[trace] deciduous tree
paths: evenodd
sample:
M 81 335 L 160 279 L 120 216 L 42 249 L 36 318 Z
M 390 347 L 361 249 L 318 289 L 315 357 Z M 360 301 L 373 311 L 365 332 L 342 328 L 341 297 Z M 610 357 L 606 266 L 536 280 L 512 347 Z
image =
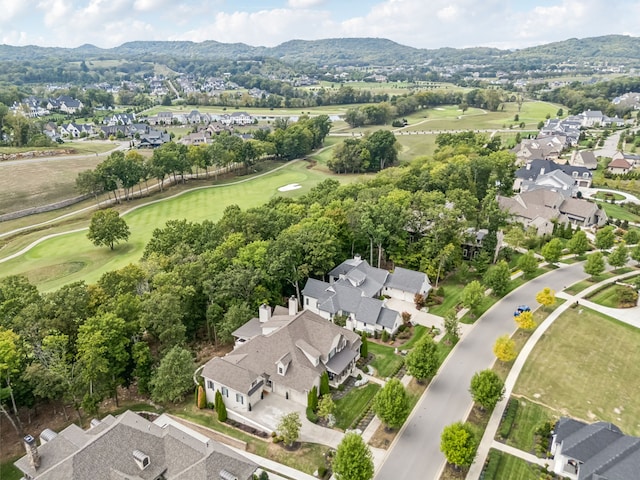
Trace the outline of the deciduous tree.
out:
M 584 271 L 593 277 L 601 274 L 605 269 L 605 263 L 603 254 L 601 252 L 597 251 L 588 256 L 584 266 Z
M 555 304 L 556 300 L 555 291 L 548 287 L 546 287 L 536 294 L 536 301 L 544 307 L 549 307 Z
M 558 238 L 554 238 L 542 247 L 541 253 L 547 262 L 554 264 L 558 262 L 562 253 L 562 241 Z
M 485 289 L 479 281 L 475 280 L 465 286 L 461 293 L 461 301 L 464 307 L 471 309 L 473 311 L 475 311 L 484 297 L 484 291 Z
M 601 250 L 605 250 L 613 247 L 615 240 L 614 227 L 610 225 L 600 229 L 596 232 L 595 247 Z
M 567 246 L 570 252 L 576 255 L 583 255 L 589 248 L 589 242 L 585 232 L 579 229 L 574 233 L 572 237 L 567 244 Z
M 385 385 L 374 397 L 373 405 L 373 409 L 377 416 L 385 423 L 387 427 L 393 429 L 398 428 L 403 424 L 409 413 L 409 405 L 408 398 L 404 385 L 396 378 L 391 378 Z
M 118 212 L 112 209 L 107 209 L 93 213 L 87 236 L 92 243 L 97 246 L 109 246 L 112 251 L 115 245 L 121 240 L 127 241 L 130 234 L 129 228 L 125 221 L 119 216 Z
M 523 273 L 525 277 L 530 277 L 537 270 L 538 266 L 538 261 L 535 256 L 533 251 L 529 250 L 526 254 L 522 255 L 518 260 L 517 266 Z
M 161 361 L 152 380 L 152 397 L 154 401 L 161 402 L 172 402 L 176 403 L 182 400 L 185 394 L 193 388 L 193 381 L 194 365 L 192 355 L 188 350 L 176 345 L 168 351 Z
M 335 457 L 332 465 L 332 469 L 335 475 L 338 480 L 369 480 L 373 478 L 374 472 L 374 466 L 371 451 L 360 435 L 354 432 L 350 432 L 345 435 L 337 448 Z
M 469 424 L 459 422 L 446 426 L 442 433 L 441 440 L 440 449 L 444 454 L 448 462 L 457 468 L 470 466 L 475 458 L 478 445 L 478 441 Z
M 497 264 L 489 267 L 483 278 L 484 284 L 492 289 L 495 295 L 502 297 L 507 291 L 511 282 L 511 272 L 509 266 L 506 261 L 502 260 Z
M 475 373 L 471 379 L 470 392 L 474 401 L 480 405 L 483 409 L 492 410 L 498 402 L 503 398 L 505 390 L 504 382 L 492 369 L 487 369 Z
M 627 245 L 623 242 L 611 251 L 611 252 L 607 258 L 607 262 L 612 266 L 616 268 L 619 268 L 625 265 L 629 257 Z
M 416 378 L 418 382 L 422 382 L 426 379 L 432 378 L 436 373 L 439 367 L 439 359 L 436 345 L 431 336 L 425 335 L 415 346 L 409 353 L 406 358 L 406 364 L 408 373 Z
M 280 417 L 280 419 L 276 429 L 278 433 L 282 438 L 285 445 L 292 446 L 298 439 L 302 425 L 299 414 L 296 412 L 291 412 Z
M 510 362 L 516 358 L 517 354 L 515 347 L 515 342 L 506 334 L 499 337 L 494 344 L 493 351 L 497 358 L 501 361 L 506 362 Z
M 530 330 L 535 328 L 536 324 L 531 311 L 525 311 L 514 317 L 514 319 L 519 328 L 526 330 Z

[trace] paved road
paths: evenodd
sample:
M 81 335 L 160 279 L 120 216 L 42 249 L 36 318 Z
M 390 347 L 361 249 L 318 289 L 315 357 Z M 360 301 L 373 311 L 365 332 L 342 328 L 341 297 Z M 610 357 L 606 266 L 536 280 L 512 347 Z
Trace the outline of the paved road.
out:
M 419 478 L 427 480 L 438 478 L 446 460 L 439 448 L 441 432 L 446 425 L 465 419 L 473 405 L 468 390 L 471 378 L 475 372 L 490 367 L 496 359 L 491 349 L 497 337 L 504 334 L 511 334 L 515 329 L 513 318 L 514 307 L 520 304 L 536 305 L 535 294 L 546 286 L 558 291 L 571 284 L 589 277 L 583 271 L 583 264 L 567 265 L 535 279 L 508 295 L 484 315 L 454 349 L 418 404 L 397 438 L 388 454 L 382 467 L 375 478 L 379 480 L 394 480 L 400 478 Z

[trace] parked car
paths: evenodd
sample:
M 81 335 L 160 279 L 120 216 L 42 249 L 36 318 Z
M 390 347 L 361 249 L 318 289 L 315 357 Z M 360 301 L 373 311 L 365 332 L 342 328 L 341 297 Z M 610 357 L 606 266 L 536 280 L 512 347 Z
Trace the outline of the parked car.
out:
M 531 311 L 531 309 L 529 306 L 525 305 L 521 305 L 519 306 L 518 306 L 514 313 L 514 317 L 516 317 L 520 315 L 521 313 Z

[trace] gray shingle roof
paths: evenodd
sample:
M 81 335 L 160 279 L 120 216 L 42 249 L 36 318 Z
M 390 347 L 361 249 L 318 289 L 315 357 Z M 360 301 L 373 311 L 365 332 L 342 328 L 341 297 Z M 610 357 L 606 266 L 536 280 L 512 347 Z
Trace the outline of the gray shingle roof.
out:
M 391 275 L 390 274 L 385 284 L 385 286 L 413 293 L 419 293 L 424 282 L 428 280 L 426 274 L 402 268 L 403 267 L 396 267 Z
M 358 352 L 361 342 L 360 338 L 357 334 L 332 323 L 307 309 L 290 318 L 288 323 L 267 336 L 260 335 L 235 348 L 233 352 L 224 357 L 216 357 L 205 364 L 202 375 L 207 378 L 221 383 L 245 394 L 250 390 L 252 381 L 265 374 L 278 379 L 278 383 L 301 392 L 311 389 L 324 369 L 323 362 L 328 361 L 328 355 L 339 336 L 343 336 L 347 342 L 348 348 Z M 278 374 L 276 362 L 288 353 L 291 353 L 291 362 L 284 376 Z M 302 350 L 307 350 L 312 356 L 319 355 L 321 362 L 317 365 L 313 365 Z
M 591 178 L 592 174 L 588 168 L 579 166 L 565 165 L 561 165 L 553 161 L 540 159 L 534 159 L 527 164 L 516 171 L 514 175 L 518 178 L 526 180 L 535 181 L 540 174 L 542 170 L 546 173 L 556 170 L 561 170 L 568 175 L 572 176 L 573 172 L 577 172 L 579 178 L 582 178 L 583 174 L 587 173 L 589 178 Z
M 256 465 L 212 440 L 206 442 L 192 435 L 188 429 L 179 428 L 170 424 L 162 427 L 147 420 L 133 412 L 127 411 L 105 427 L 82 431 L 82 435 L 74 429 L 65 429 L 55 438 L 39 448 L 42 461 L 40 468 L 35 472 L 25 456 L 15 463 L 21 470 L 35 479 L 100 479 L 108 480 L 120 478 L 143 479 L 154 479 L 161 475 L 167 479 L 203 479 L 216 478 L 223 467 L 232 472 L 240 479 L 248 480 L 256 469 Z M 134 450 L 138 450 L 149 457 L 149 465 L 143 469 L 139 467 L 133 455 Z M 82 445 L 70 445 L 69 437 L 73 437 L 76 443 L 82 437 Z
M 562 443 L 562 455 L 581 461 L 578 480 L 626 480 L 637 477 L 640 470 L 640 438 L 624 435 L 617 426 L 610 423 L 600 422 L 589 424 L 566 417 L 562 417 L 555 426 L 556 442 Z

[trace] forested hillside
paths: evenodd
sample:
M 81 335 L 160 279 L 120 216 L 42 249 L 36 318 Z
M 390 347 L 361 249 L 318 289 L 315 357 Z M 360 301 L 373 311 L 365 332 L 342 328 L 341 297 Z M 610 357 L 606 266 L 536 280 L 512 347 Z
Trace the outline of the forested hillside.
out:
M 502 66 L 523 64 L 540 65 L 547 64 L 597 62 L 622 63 L 629 65 L 640 65 L 640 38 L 621 35 L 610 35 L 581 39 L 572 39 L 514 51 L 482 47 L 459 49 L 454 48 L 420 49 L 399 44 L 388 39 L 374 38 L 339 38 L 308 41 L 302 40 L 292 40 L 274 47 L 256 47 L 240 43 L 228 44 L 209 40 L 198 43 L 187 41 L 141 41 L 129 42 L 115 48 L 103 49 L 88 44 L 75 48 L 60 48 L 0 45 L 0 61 L 49 60 L 53 58 L 66 61 L 117 59 L 150 62 L 172 59 L 192 60 L 255 59 L 273 58 L 288 63 L 296 62 L 317 65 L 375 65 L 422 64 L 428 62 L 442 66 L 469 64 Z

